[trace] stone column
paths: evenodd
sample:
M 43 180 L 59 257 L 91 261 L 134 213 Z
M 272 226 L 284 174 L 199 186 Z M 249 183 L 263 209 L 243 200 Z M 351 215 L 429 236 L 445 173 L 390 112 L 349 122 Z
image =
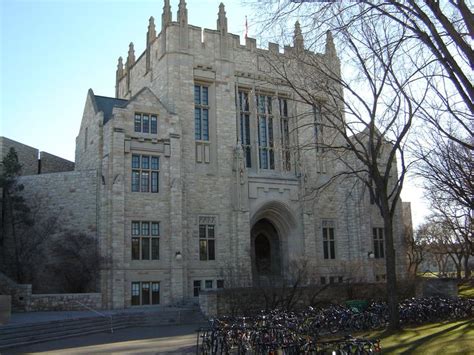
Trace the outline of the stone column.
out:
M 185 254 L 183 239 L 184 239 L 183 208 L 183 187 L 184 183 L 183 178 L 181 148 L 181 136 L 177 133 L 171 133 L 170 136 L 170 201 L 170 229 L 171 233 L 170 237 L 171 253 L 170 272 L 171 286 L 170 295 L 173 303 L 183 300 L 185 287 L 187 282 L 185 275 L 185 264 L 189 256 Z
M 125 296 L 124 253 L 125 244 L 124 229 L 124 219 L 125 197 L 124 173 L 128 172 L 124 165 L 124 132 L 122 128 L 114 128 L 112 135 L 112 145 L 110 150 L 111 162 L 111 173 L 108 180 L 111 193 L 110 197 L 111 199 L 110 212 L 111 234 L 110 238 L 111 244 L 112 271 L 110 276 L 111 288 L 112 308 L 117 309 L 125 308 Z

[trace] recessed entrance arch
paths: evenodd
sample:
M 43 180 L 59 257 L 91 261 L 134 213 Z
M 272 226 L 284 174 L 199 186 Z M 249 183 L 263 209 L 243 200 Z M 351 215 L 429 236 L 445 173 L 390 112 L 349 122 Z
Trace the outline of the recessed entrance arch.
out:
M 277 276 L 281 276 L 281 270 L 280 239 L 276 230 L 272 223 L 266 219 L 262 219 L 253 226 L 252 230 L 253 268 L 255 275 Z
M 278 200 L 272 200 L 263 203 L 255 209 L 251 216 L 251 239 L 250 243 L 251 247 L 252 277 L 255 284 L 259 285 L 283 281 L 288 274 L 289 270 L 289 262 L 290 256 L 295 254 L 298 243 L 297 239 L 299 235 L 295 215 L 292 209 L 285 203 Z

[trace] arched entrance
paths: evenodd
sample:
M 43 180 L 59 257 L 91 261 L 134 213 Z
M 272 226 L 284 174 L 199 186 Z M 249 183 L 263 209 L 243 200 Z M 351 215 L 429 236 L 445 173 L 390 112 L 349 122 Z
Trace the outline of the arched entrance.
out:
M 281 276 L 281 252 L 280 238 L 276 229 L 272 223 L 268 219 L 263 218 L 253 225 L 251 232 L 252 244 L 252 270 L 257 279 L 260 276 Z

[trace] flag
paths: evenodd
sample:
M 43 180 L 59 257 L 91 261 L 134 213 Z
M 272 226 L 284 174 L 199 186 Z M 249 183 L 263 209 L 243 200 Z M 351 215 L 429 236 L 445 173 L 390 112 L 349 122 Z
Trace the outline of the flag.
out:
M 245 40 L 248 36 L 248 29 L 247 16 L 245 16 L 245 23 L 244 36 Z

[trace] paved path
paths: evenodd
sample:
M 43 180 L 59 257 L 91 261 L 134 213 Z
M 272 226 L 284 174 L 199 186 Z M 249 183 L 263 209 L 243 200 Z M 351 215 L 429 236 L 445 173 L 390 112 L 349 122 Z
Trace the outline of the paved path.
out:
M 35 323 L 58 320 L 76 319 L 80 318 L 101 317 L 98 313 L 109 316 L 110 315 L 114 316 L 115 315 L 139 313 L 164 312 L 162 313 L 171 312 L 175 312 L 188 309 L 188 308 L 160 306 L 149 306 L 145 307 L 138 307 L 116 310 L 100 310 L 96 312 L 86 310 L 84 311 L 56 311 L 34 312 L 26 312 L 12 313 L 11 318 L 8 325 L 17 324 Z
M 113 334 L 109 333 L 102 333 L 59 340 L 25 346 L 2 351 L 0 355 L 23 353 L 72 354 L 95 354 L 99 353 L 106 354 L 114 353 L 127 354 L 192 354 L 196 352 L 196 330 L 200 325 L 175 325 L 173 326 L 145 327 L 139 327 L 116 330 Z

